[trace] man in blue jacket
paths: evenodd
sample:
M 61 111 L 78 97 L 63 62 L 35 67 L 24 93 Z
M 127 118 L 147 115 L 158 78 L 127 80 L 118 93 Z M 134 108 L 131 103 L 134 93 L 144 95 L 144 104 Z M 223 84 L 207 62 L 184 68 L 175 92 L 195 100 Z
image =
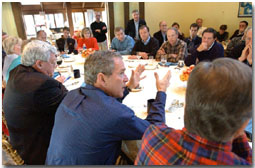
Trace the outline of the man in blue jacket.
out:
M 129 92 L 130 89 L 136 88 L 144 77 L 140 77 L 145 67 L 140 65 L 132 73 L 129 82 L 125 72 L 125 67 L 121 55 L 115 52 L 107 51 L 99 51 L 91 55 L 86 59 L 84 73 L 86 86 L 77 89 L 70 92 L 62 102 L 56 113 L 54 126 L 50 143 L 48 150 L 46 162 L 47 165 L 90 165 L 115 164 L 116 160 L 120 153 L 122 140 L 136 140 L 141 139 L 144 132 L 150 124 L 161 123 L 165 122 L 165 112 L 166 90 L 169 85 L 170 71 L 166 74 L 162 80 L 159 80 L 157 72 L 155 73 L 157 92 L 156 97 L 149 106 L 148 115 L 145 120 L 136 117 L 133 110 L 121 103 L 121 102 Z

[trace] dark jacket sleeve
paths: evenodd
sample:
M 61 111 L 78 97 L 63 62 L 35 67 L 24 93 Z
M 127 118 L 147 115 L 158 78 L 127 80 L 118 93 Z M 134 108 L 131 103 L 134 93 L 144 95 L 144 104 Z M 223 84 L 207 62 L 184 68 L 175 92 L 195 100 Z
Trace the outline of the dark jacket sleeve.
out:
M 102 29 L 104 27 L 106 27 L 106 29 L 104 31 L 103 29 L 101 30 L 101 34 L 103 34 L 107 33 L 107 26 L 106 25 L 103 21 L 103 24 Z
M 66 88 L 59 82 L 53 79 L 52 80 L 48 80 L 44 83 L 41 86 L 35 93 L 34 95 L 35 101 L 36 106 L 41 107 L 41 111 L 49 112 L 56 112 L 57 109 L 62 100 L 65 96 L 67 92 Z
M 191 49 L 190 52 L 192 54 L 188 55 L 187 54 L 187 58 L 186 56 L 184 61 L 186 66 L 189 66 L 193 64 L 196 64 L 196 61 L 198 53 L 197 48 L 199 45 L 197 45 L 197 46 Z
M 150 56 L 154 56 L 154 59 L 159 48 L 159 43 L 157 39 L 155 38 L 150 39 L 152 40 L 151 49 L 151 53 L 150 51 L 149 56 L 152 55 Z

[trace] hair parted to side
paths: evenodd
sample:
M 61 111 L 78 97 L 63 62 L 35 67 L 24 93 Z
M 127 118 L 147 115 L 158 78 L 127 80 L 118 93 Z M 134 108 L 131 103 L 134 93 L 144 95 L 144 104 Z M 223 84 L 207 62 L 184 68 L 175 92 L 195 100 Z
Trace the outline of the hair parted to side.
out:
M 48 63 L 50 56 L 51 53 L 56 54 L 57 51 L 55 47 L 51 45 L 46 42 L 38 40 L 34 40 L 26 44 L 26 45 L 23 51 L 21 59 L 21 63 L 26 66 L 30 66 L 34 65 L 37 60 L 47 61 Z
M 193 27 L 196 27 L 198 31 L 199 27 L 197 23 L 192 23 L 190 26 L 190 30 L 192 26 Z
M 7 37 L 3 42 L 3 46 L 4 50 L 5 51 L 7 55 L 15 53 L 14 52 L 14 46 L 17 44 L 22 45 L 22 40 L 18 37 L 11 36 Z
M 122 59 L 122 56 L 118 53 L 110 51 L 96 51 L 87 58 L 85 63 L 84 65 L 84 69 L 85 83 L 93 86 L 97 79 L 97 75 L 100 73 L 102 73 L 108 76 L 112 75 L 112 73 L 114 69 L 114 58 L 118 58 Z
M 114 33 L 116 33 L 122 30 L 124 33 L 124 28 L 122 27 L 117 27 L 114 29 Z
M 64 27 L 63 29 L 63 33 L 65 31 L 69 31 L 70 33 L 70 31 L 69 27 Z
M 93 36 L 91 29 L 88 27 L 86 27 L 82 29 L 81 34 L 81 35 L 84 39 L 86 37 L 84 36 L 85 32 L 89 32 L 90 33 L 90 37 L 94 37 Z
M 216 30 L 212 28 L 209 28 L 205 29 L 202 33 L 202 37 L 204 34 L 205 33 L 213 33 L 213 38 L 216 38 L 216 34 L 217 34 Z
M 228 142 L 237 131 L 245 122 L 251 118 L 252 114 L 252 71 L 250 67 L 239 61 L 228 58 L 220 58 L 210 62 L 201 62 L 194 68 L 190 75 L 187 86 L 186 95 L 186 104 L 184 118 L 185 126 L 188 132 L 196 134 L 210 141 L 219 142 Z
M 145 28 L 149 31 L 148 32 L 150 31 L 148 26 L 147 25 L 143 25 L 139 27 L 139 31 Z
M 138 13 L 140 12 L 136 9 L 132 11 L 132 15 L 134 13 Z
M 180 35 L 179 34 L 178 30 L 174 27 L 171 27 L 170 29 L 169 27 L 167 31 L 172 30 L 174 31 L 176 35 Z

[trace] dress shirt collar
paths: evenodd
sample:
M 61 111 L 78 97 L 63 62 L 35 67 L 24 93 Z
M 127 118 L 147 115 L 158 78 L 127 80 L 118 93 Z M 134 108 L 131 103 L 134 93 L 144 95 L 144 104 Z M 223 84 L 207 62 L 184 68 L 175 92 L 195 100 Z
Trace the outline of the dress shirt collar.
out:
M 150 40 L 150 35 L 147 40 L 144 42 L 142 39 L 143 44 L 146 45 L 148 44 Z
M 209 141 L 206 139 L 194 134 L 188 132 L 186 128 L 183 128 L 182 130 L 185 134 L 193 139 L 197 142 L 202 144 L 208 146 L 224 151 L 229 151 L 230 153 L 232 149 L 232 145 L 230 141 L 225 143 L 221 142 L 221 143 Z
M 207 49 L 210 50 L 212 48 L 215 42 L 215 40 L 210 47 Z
M 119 42 L 124 42 L 126 38 L 126 35 L 124 35 L 124 37 L 123 41 L 119 41 L 121 40 L 117 39 Z

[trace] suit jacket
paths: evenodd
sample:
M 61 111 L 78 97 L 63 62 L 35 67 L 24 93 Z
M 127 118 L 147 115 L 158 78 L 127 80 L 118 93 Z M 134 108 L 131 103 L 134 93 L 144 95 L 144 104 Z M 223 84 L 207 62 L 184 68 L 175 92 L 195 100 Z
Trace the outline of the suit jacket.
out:
M 157 31 L 159 32 L 154 33 L 153 37 L 157 39 L 159 42 L 159 47 L 161 47 L 161 46 L 164 42 L 164 41 L 161 30 Z M 167 42 L 167 35 L 165 35 L 165 39 Z
M 150 101 L 147 118 L 143 120 L 135 116 L 134 111 L 115 98 L 108 95 L 99 89 L 87 84 L 86 86 L 69 92 L 60 105 L 56 113 L 55 122 L 47 155 L 46 165 L 100 165 L 105 164 L 114 165 L 121 149 L 121 140 L 134 140 L 141 139 L 144 132 L 150 124 L 165 122 L 165 108 L 166 94 L 163 92 L 157 92 L 156 99 Z M 125 88 L 124 97 L 128 94 L 127 88 Z
M 61 83 L 46 75 L 37 71 L 34 68 L 20 65 L 10 72 L 10 77 L 5 92 L 3 102 L 3 107 L 10 135 L 10 142 L 13 147 L 25 162 L 25 164 L 44 164 L 54 122 L 56 110 L 67 92 L 66 88 Z
M 136 34 L 135 23 L 134 24 L 134 19 L 133 19 L 129 20 L 129 21 L 125 30 L 125 34 L 131 36 L 133 38 L 135 38 Z M 146 24 L 145 20 L 140 19 L 139 22 L 138 30 L 142 25 L 146 25 Z
M 69 52 L 67 53 L 69 54 L 73 52 L 74 52 L 74 53 L 78 51 L 76 50 L 75 49 L 75 40 L 71 38 L 67 38 L 67 43 Z M 64 51 L 65 41 L 65 39 L 63 38 L 59 38 L 61 39 L 56 40 L 56 43 L 59 51 Z

